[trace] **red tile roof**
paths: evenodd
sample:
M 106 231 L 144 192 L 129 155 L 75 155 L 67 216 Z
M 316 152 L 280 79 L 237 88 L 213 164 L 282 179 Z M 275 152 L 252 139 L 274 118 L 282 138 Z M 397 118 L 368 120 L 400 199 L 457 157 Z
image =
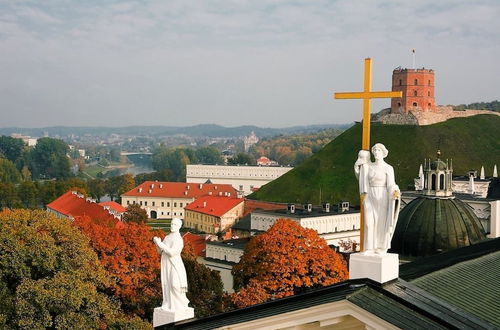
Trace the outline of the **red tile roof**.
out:
M 205 237 L 201 235 L 197 235 L 189 232 L 187 232 L 182 236 L 185 244 L 190 243 L 196 256 L 203 256 L 205 255 L 206 245 L 206 241 Z
M 185 207 L 185 210 L 188 210 L 218 217 L 222 216 L 235 207 L 241 203 L 245 200 L 242 198 L 220 197 L 208 196 L 204 196 L 197 199 Z
M 260 201 L 245 199 L 245 202 L 244 215 L 246 215 L 252 212 L 257 209 L 266 210 L 274 210 L 285 209 L 287 208 L 287 204 L 282 203 L 268 202 Z
M 236 197 L 238 192 L 230 184 L 203 184 L 193 183 L 171 182 L 166 182 L 146 181 L 140 185 L 122 195 L 122 196 L 137 197 L 152 197 L 175 198 L 196 198 L 207 195 L 218 196 L 223 196 Z
M 75 218 L 80 217 L 89 217 L 94 220 L 111 221 L 114 223 L 120 220 L 102 206 L 98 204 L 90 198 L 86 198 L 82 195 L 72 191 L 68 191 L 52 202 L 47 205 L 47 209 L 50 209 L 69 217 Z
M 106 202 L 105 202 L 97 203 L 102 206 L 107 206 L 111 209 L 119 213 L 124 213 L 126 210 L 126 208 L 121 205 L 120 204 L 113 201 L 108 201 Z

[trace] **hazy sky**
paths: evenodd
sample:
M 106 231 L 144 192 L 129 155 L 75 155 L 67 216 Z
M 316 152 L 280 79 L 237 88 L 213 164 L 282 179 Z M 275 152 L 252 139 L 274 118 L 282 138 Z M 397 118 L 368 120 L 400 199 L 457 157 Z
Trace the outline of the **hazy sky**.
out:
M 96 1 L 24 1 L 0 0 L 0 126 L 40 127 L 58 125 L 73 126 L 186 125 L 213 123 L 226 126 L 251 125 L 274 127 L 328 123 L 348 123 L 361 118 L 361 101 L 333 100 L 331 96 L 334 91 L 356 91 L 362 88 L 363 58 L 373 58 L 373 89 L 390 90 L 392 70 L 397 66 L 412 67 L 411 49 L 415 47 L 417 67 L 433 68 L 436 73 L 436 98 L 438 104 L 455 104 L 500 99 L 500 0 L 333 1 L 311 0 L 298 1 L 220 0 Z M 389 100 L 374 102 L 374 109 L 389 107 Z

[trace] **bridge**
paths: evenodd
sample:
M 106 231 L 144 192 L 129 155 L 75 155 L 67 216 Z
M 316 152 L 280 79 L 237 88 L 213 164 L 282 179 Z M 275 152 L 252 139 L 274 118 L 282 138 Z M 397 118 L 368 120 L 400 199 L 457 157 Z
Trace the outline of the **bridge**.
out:
M 123 156 L 138 155 L 152 155 L 152 153 L 150 152 L 122 152 L 119 154 Z

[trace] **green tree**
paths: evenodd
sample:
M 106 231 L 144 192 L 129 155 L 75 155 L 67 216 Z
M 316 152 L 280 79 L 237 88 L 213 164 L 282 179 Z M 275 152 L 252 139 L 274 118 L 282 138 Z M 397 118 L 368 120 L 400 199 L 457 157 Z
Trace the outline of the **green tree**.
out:
M 71 176 L 69 159 L 67 155 L 69 148 L 65 142 L 61 140 L 49 138 L 40 138 L 37 142 L 36 146 L 30 151 L 30 170 L 34 178 L 53 178 L 60 179 L 67 178 Z
M 3 156 L 12 162 L 15 163 L 22 158 L 24 143 L 22 139 L 14 138 L 7 136 L 0 136 L 0 156 L 4 155 Z
M 210 147 L 202 147 L 197 149 L 196 148 L 195 155 L 197 164 L 198 163 L 210 165 L 220 164 L 223 163 L 222 156 L 221 158 L 221 154 L 216 148 Z
M 345 262 L 341 256 L 328 247 L 325 240 L 319 236 L 315 230 L 304 228 L 291 219 L 279 219 L 267 232 L 253 237 L 247 245 L 240 261 L 233 269 L 236 293 L 231 297 L 235 306 L 240 308 L 273 299 L 281 298 L 302 292 L 309 288 L 325 286 L 347 279 L 348 271 Z
M 126 207 L 126 210 L 123 215 L 122 220 L 127 223 L 131 222 L 138 223 L 146 223 L 148 219 L 148 216 L 146 210 L 142 209 L 139 205 L 140 204 L 131 204 Z
M 106 193 L 106 184 L 104 180 L 100 179 L 94 179 L 90 181 L 87 183 L 89 191 L 90 196 L 100 202 L 101 197 L 103 197 Z
M 62 193 L 58 194 L 58 190 L 56 186 L 56 182 L 54 181 L 46 181 L 41 184 L 40 185 L 38 191 L 39 191 L 39 195 L 38 196 L 41 203 L 45 206 L 55 200 L 58 196 L 62 195 Z
M 38 190 L 36 186 L 33 181 L 24 181 L 18 186 L 17 190 L 18 196 L 20 200 L 25 208 L 30 208 L 32 209 L 37 207 L 38 205 L 37 197 L 38 193 Z
M 228 160 L 228 164 L 233 165 L 241 164 L 244 165 L 254 165 L 256 162 L 254 158 L 250 155 L 245 153 L 238 153 L 237 155 L 229 159 Z
M 95 253 L 89 245 L 86 237 L 69 222 L 43 211 L 16 210 L 0 212 L 0 287 L 0 294 L 3 298 L 0 310 L 0 319 L 3 323 L 2 328 L 31 329 L 53 328 L 58 329 L 100 329 L 108 327 L 131 326 L 147 327 L 147 325 L 136 318 L 132 320 L 127 319 L 119 309 L 118 305 L 110 300 L 102 291 L 109 286 L 108 276 L 99 262 Z
M 210 269 L 196 260 L 196 256 L 193 251 L 191 244 L 187 243 L 184 247 L 182 254 L 182 258 L 186 269 L 188 284 L 188 288 L 187 296 L 191 305 L 195 311 L 195 316 L 199 318 L 208 316 L 223 312 L 223 308 L 222 304 L 223 300 L 223 285 L 219 272 Z
M 12 208 L 17 207 L 20 203 L 17 194 L 16 189 L 14 184 L 10 183 L 0 183 L 0 209 L 3 208 Z
M 7 159 L 1 158 L 0 159 L 0 182 L 12 183 L 16 183 L 20 181 L 21 179 L 21 175 L 12 161 Z
M 136 175 L 134 179 L 135 179 L 135 185 L 139 185 L 146 181 L 172 181 L 172 175 L 170 170 L 168 169 L 161 169 L 161 170 L 149 173 L 141 173 Z

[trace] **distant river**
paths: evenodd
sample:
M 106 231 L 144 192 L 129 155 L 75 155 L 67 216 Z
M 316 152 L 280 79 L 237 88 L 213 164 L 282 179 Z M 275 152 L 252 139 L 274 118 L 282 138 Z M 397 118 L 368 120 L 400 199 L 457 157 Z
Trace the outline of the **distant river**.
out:
M 128 167 L 125 173 L 129 173 L 135 176 L 136 175 L 142 173 L 149 173 L 154 172 L 154 169 L 148 166 L 140 165 L 133 165 L 135 166 Z

